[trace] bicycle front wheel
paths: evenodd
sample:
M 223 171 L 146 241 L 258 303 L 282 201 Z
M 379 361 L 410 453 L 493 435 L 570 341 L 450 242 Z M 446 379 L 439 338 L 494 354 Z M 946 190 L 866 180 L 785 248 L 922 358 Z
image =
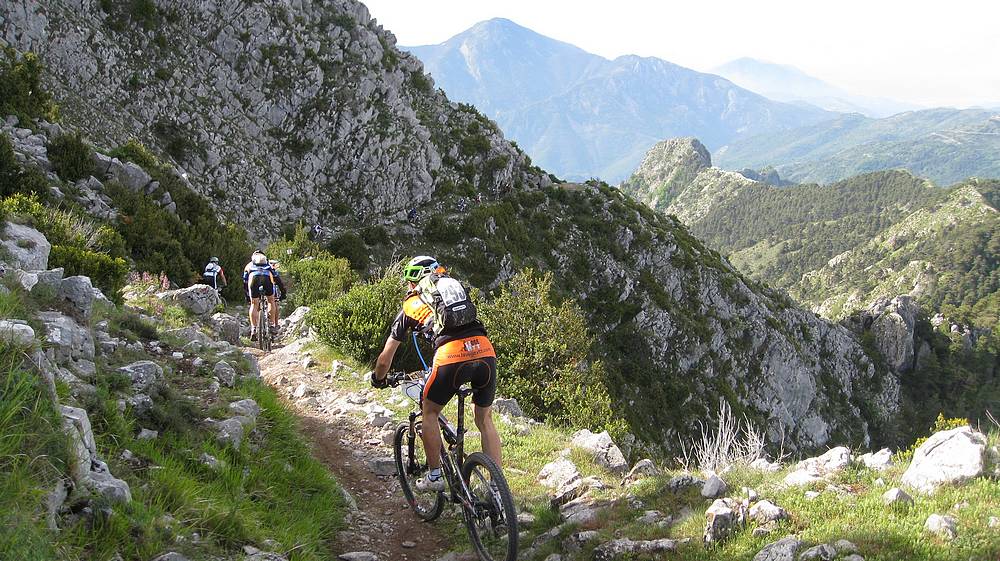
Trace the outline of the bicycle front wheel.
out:
M 465 521 L 470 537 L 479 556 L 484 561 L 515 561 L 517 556 L 518 538 L 517 515 L 512 495 L 502 471 L 490 457 L 480 452 L 475 452 L 470 455 L 462 467 L 462 476 L 469 488 L 472 500 L 472 510 L 463 506 Z
M 409 423 L 403 423 L 396 428 L 393 444 L 397 475 L 406 500 L 417 516 L 426 521 L 432 521 L 439 517 L 444 507 L 445 497 L 441 492 L 420 492 L 416 487 L 416 481 L 429 471 L 426 461 L 422 439 L 419 432 L 421 423 L 417 423 L 415 433 L 411 436 Z
M 265 352 L 269 352 L 269 336 L 267 312 L 263 297 L 259 305 L 257 317 L 257 328 L 258 346 L 261 351 Z

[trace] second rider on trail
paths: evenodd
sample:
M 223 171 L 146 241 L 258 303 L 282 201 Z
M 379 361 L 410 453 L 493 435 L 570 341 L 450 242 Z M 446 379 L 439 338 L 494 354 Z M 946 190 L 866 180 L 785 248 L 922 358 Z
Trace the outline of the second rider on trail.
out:
M 286 298 L 286 291 L 279 273 L 272 265 L 264 253 L 257 249 L 253 254 L 243 273 L 243 278 L 245 294 L 250 305 L 249 314 L 251 329 L 251 340 L 256 340 L 258 333 L 257 317 L 261 304 L 261 293 L 268 299 L 270 318 L 271 332 L 276 333 L 278 329 L 279 311 L 276 302 L 276 294 L 280 294 L 281 301 Z
M 427 256 L 418 256 L 409 261 L 402 274 L 409 290 L 371 375 L 372 385 L 377 388 L 386 388 L 386 377 L 397 349 L 411 330 L 422 333 L 432 341 L 435 351 L 431 371 L 422 396 L 422 419 L 424 427 L 436 427 L 438 415 L 464 383 L 470 383 L 474 391 L 472 399 L 475 406 L 475 422 L 481 434 L 482 450 L 501 466 L 501 442 L 492 418 L 492 409 L 497 383 L 496 357 L 483 324 L 475 317 L 475 307 L 460 283 L 447 275 L 434 258 Z M 416 485 L 419 491 L 444 491 L 445 483 L 441 468 L 441 433 L 437 430 L 423 430 L 421 434 L 430 470 L 426 478 L 419 479 Z

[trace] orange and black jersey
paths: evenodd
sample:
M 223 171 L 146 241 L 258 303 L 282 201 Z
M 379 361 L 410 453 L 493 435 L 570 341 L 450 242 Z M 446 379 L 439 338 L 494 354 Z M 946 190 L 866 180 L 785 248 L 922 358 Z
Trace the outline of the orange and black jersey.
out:
M 404 341 L 409 331 L 425 332 L 425 324 L 431 322 L 431 309 L 422 301 L 416 293 L 409 293 L 404 301 L 402 309 L 396 317 L 391 328 L 390 337 L 397 341 Z M 433 345 L 435 350 L 446 343 L 459 339 L 477 336 L 486 336 L 486 328 L 478 319 L 471 323 L 452 330 L 446 330 L 433 339 Z

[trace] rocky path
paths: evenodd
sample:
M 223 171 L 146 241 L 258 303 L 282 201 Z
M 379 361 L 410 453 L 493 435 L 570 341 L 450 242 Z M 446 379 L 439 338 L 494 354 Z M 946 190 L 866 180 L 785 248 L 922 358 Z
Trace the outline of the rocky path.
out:
M 447 548 L 447 539 L 435 524 L 422 523 L 410 510 L 404 500 L 396 479 L 389 436 L 395 423 L 386 422 L 388 415 L 375 400 L 374 390 L 351 391 L 344 388 L 330 368 L 319 368 L 304 349 L 306 341 L 301 339 L 264 356 L 257 349 L 250 349 L 259 359 L 262 378 L 290 403 L 300 418 L 304 432 L 313 443 L 315 456 L 327 466 L 350 497 L 345 529 L 340 532 L 334 546 L 336 555 L 368 551 L 376 556 L 343 557 L 362 561 L 435 561 Z M 378 397 L 385 399 L 391 396 L 387 393 Z M 367 418 L 359 417 L 358 413 L 367 414 Z

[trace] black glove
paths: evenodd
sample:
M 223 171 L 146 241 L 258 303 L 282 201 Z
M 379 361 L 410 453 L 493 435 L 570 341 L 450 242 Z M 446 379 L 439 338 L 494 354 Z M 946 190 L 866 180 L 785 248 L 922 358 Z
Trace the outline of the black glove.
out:
M 282 292 L 279 298 L 280 301 L 285 301 L 287 298 L 287 293 L 283 292 Z
M 373 388 L 378 389 L 383 389 L 389 387 L 388 381 L 388 377 L 378 379 L 374 370 L 370 374 L 370 381 Z

